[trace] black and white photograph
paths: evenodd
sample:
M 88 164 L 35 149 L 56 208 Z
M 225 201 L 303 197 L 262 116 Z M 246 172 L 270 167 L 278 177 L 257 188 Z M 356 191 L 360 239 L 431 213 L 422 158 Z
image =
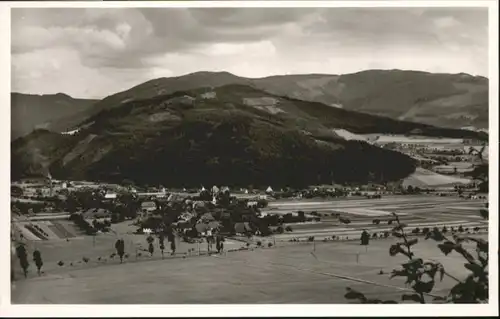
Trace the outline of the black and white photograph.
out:
M 44 7 L 42 3 L 4 6 L 10 17 L 9 41 L 1 41 L 11 55 L 7 74 L 10 114 L 10 233 L 10 298 L 11 305 L 295 305 L 368 305 L 379 304 L 431 305 L 473 304 L 491 315 L 498 314 L 498 128 L 498 98 L 498 68 L 492 69 L 498 55 L 498 2 L 494 1 L 440 1 L 405 1 L 395 6 L 373 4 L 378 1 L 344 1 L 342 6 L 274 2 L 275 6 L 245 2 L 193 5 L 191 1 L 142 5 L 137 1 L 114 5 L 91 2 L 74 6 L 63 2 Z

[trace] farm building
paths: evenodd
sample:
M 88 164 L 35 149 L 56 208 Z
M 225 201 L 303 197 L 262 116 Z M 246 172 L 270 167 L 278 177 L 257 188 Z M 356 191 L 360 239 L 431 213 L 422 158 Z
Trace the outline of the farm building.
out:
M 107 192 L 104 196 L 105 199 L 109 200 L 113 200 L 117 198 L 117 194 L 115 193 Z

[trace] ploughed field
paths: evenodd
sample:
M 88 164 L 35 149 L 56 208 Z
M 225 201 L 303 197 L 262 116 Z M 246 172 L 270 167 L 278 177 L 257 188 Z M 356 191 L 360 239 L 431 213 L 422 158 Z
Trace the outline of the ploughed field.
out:
M 488 224 L 479 214 L 479 210 L 484 207 L 485 200 L 473 200 L 459 198 L 455 196 L 445 197 L 440 197 L 433 195 L 412 195 L 408 196 L 385 196 L 380 199 L 321 200 L 273 201 L 264 212 L 268 214 L 278 214 L 295 213 L 299 210 L 309 213 L 315 211 L 320 215 L 321 221 L 317 222 L 297 224 L 292 225 L 293 232 L 276 235 L 276 240 L 288 240 L 292 238 L 305 238 L 313 235 L 317 239 L 322 239 L 333 235 L 342 237 L 359 238 L 361 231 L 365 229 L 370 232 L 382 232 L 391 230 L 394 225 L 388 225 L 392 212 L 396 212 L 400 217 L 401 221 L 408 225 L 409 231 L 417 227 L 421 229 L 437 227 L 458 228 L 461 224 L 463 228 L 468 228 L 472 231 L 475 227 L 479 227 L 483 230 L 487 230 Z M 340 222 L 336 214 L 348 218 L 352 223 L 344 224 Z M 381 220 L 379 225 L 372 224 L 374 219 Z

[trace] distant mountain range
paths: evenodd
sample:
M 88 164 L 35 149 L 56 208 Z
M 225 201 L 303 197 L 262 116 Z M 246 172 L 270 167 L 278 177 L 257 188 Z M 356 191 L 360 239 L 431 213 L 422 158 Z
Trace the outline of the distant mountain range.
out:
M 274 76 L 256 79 L 239 77 L 227 72 L 198 72 L 178 77 L 162 78 L 149 81 L 122 92 L 117 93 L 107 97 L 94 105 L 90 112 L 94 114 L 103 109 L 118 106 L 124 102 L 203 87 L 217 87 L 232 84 L 247 85 L 280 96 L 285 96 L 307 101 L 319 102 L 333 107 L 403 120 L 450 128 L 473 127 L 479 129 L 488 128 L 488 78 L 461 74 L 438 74 L 415 71 L 387 70 L 370 70 L 357 73 L 344 75 L 323 75 L 319 74 Z
M 11 142 L 12 179 L 51 172 L 55 178 L 86 179 L 120 182 L 128 179 L 140 184 L 161 184 L 167 186 L 197 186 L 201 184 L 251 185 L 302 186 L 319 183 L 382 182 L 401 179 L 414 171 L 416 162 L 405 155 L 357 141 L 348 141 L 336 134 L 335 130 L 344 129 L 357 134 L 378 133 L 472 138 L 486 140 L 486 133 L 442 127 L 402 120 L 409 116 L 411 120 L 433 111 L 437 119 L 445 108 L 447 116 L 460 110 L 472 113 L 471 105 L 480 100 L 480 92 L 487 91 L 487 79 L 461 75 L 444 75 L 405 71 L 369 71 L 345 76 L 303 75 L 249 79 L 238 77 L 226 72 L 199 72 L 180 77 L 156 79 L 98 101 L 73 99 L 64 95 L 50 96 L 49 101 L 62 100 L 69 104 L 49 103 L 43 106 L 53 111 L 56 119 L 46 126 Z M 487 103 L 475 109 L 483 112 L 475 118 L 476 123 L 488 113 Z M 12 108 L 18 108 L 23 96 L 14 96 Z M 72 111 L 60 111 L 50 105 L 64 105 Z M 24 111 L 30 123 L 37 123 L 37 118 Z M 76 129 L 71 135 L 56 133 Z M 445 105 L 454 100 L 458 106 Z M 384 114 L 389 117 L 374 115 L 368 113 Z M 17 122 L 25 119 L 18 115 Z
M 370 70 L 357 73 L 344 75 L 325 75 L 319 74 L 274 76 L 256 79 L 239 77 L 227 72 L 199 72 L 177 77 L 155 79 L 136 86 L 128 90 L 111 95 L 101 100 L 85 99 L 75 99 L 65 94 L 45 95 L 31 95 L 16 93 L 11 93 L 12 127 L 12 139 L 25 135 L 37 127 L 59 132 L 76 128 L 81 122 L 104 109 L 115 107 L 129 101 L 149 98 L 185 90 L 216 87 L 232 84 L 247 85 L 273 94 L 307 101 L 318 102 L 329 106 L 402 120 L 458 129 L 463 128 L 470 130 L 488 130 L 488 79 L 464 74 L 437 74 L 414 71 L 386 70 Z
M 38 128 L 52 130 L 58 132 L 66 130 L 79 124 L 87 115 L 87 109 L 99 100 L 85 99 L 75 99 L 67 95 L 62 93 L 51 95 L 32 95 L 17 93 L 11 93 L 11 141 L 27 134 Z
M 274 184 L 284 186 L 303 186 L 311 183 L 387 181 L 403 178 L 415 170 L 415 162 L 405 155 L 357 141 L 348 141 L 336 135 L 334 130 L 340 128 L 357 133 L 387 133 L 480 138 L 484 136 L 474 132 L 451 129 L 444 129 L 422 124 L 407 122 L 340 109 L 315 102 L 310 102 L 274 95 L 247 85 L 227 85 L 210 89 L 202 88 L 183 91 L 123 103 L 118 107 L 108 107 L 89 118 L 75 135 L 65 135 L 38 130 L 12 143 L 12 177 L 17 178 L 33 174 L 46 174 L 49 170 L 53 176 L 61 178 L 102 180 L 117 182 L 129 179 L 141 184 L 161 184 L 171 186 L 197 186 L 201 183 L 218 183 L 241 186 Z

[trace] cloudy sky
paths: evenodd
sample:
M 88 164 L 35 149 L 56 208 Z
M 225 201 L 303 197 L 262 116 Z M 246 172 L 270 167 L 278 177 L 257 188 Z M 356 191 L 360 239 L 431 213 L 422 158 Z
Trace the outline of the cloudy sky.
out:
M 488 11 L 482 8 L 244 8 L 125 8 L 115 9 L 95 8 L 89 9 L 17 8 L 12 10 L 12 90 L 18 92 L 44 94 L 63 92 L 76 97 L 101 98 L 154 78 L 177 76 L 198 71 L 227 71 L 244 77 L 261 77 L 278 74 L 318 73 L 343 74 L 369 69 L 409 69 L 436 72 L 457 73 L 462 72 L 478 75 L 488 76 Z

